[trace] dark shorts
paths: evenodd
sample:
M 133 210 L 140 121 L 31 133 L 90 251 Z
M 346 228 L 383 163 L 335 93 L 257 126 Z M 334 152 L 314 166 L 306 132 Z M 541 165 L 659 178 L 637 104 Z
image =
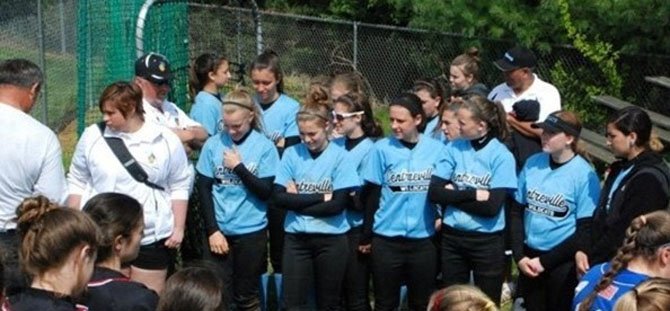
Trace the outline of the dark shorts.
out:
M 131 264 L 131 266 L 142 269 L 151 270 L 165 270 L 173 263 L 175 256 L 175 250 L 167 248 L 164 244 L 167 239 L 163 239 L 151 244 L 141 246 L 137 257 Z

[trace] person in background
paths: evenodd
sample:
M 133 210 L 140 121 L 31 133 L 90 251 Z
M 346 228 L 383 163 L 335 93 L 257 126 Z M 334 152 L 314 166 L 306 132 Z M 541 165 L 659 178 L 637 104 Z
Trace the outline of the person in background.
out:
M 667 311 L 670 304 L 670 279 L 656 278 L 651 278 L 639 284 L 631 291 L 622 296 L 615 305 L 614 311 Z
M 228 60 L 224 57 L 211 53 L 206 53 L 197 57 L 191 66 L 190 77 L 190 83 L 191 97 L 195 96 L 193 106 L 191 107 L 190 116 L 193 120 L 201 124 L 210 137 L 220 131 L 221 115 L 221 102 L 222 96 L 219 91 L 229 80 L 231 76 Z
M 619 110 L 608 119 L 606 137 L 608 145 L 613 153 L 619 160 L 610 166 L 593 219 L 592 234 L 590 241 L 576 252 L 575 257 L 578 274 L 583 274 L 593 265 L 610 261 L 615 256 L 617 247 L 624 239 L 626 229 L 633 219 L 637 216 L 657 210 L 665 209 L 668 205 L 668 199 L 670 175 L 661 155 L 656 152 L 664 148 L 658 138 L 652 135 L 652 124 L 649 115 L 640 108 L 632 106 Z
M 487 96 L 489 93 L 489 89 L 487 86 L 480 82 L 480 76 L 479 72 L 480 64 L 479 51 L 476 47 L 471 47 L 462 54 L 459 55 L 451 62 L 449 72 L 449 81 L 451 89 L 451 97 L 449 101 L 471 95 Z
M 332 77 L 329 82 L 329 94 L 331 99 L 335 100 L 341 96 L 350 93 L 365 93 L 362 79 L 360 75 L 355 72 L 346 72 L 337 74 Z
M 194 266 L 184 268 L 178 271 L 169 278 L 167 282 L 164 294 L 160 297 L 157 311 L 180 311 L 187 310 L 210 311 L 223 311 L 228 310 L 223 301 L 223 297 L 229 294 L 224 291 L 223 282 L 218 275 L 205 267 Z
M 453 285 L 451 286 L 440 290 L 436 292 L 431 296 L 427 311 L 497 311 L 498 309 L 495 303 L 478 288 L 470 285 Z
M 426 117 L 423 133 L 435 138 L 439 137 L 441 133 L 439 123 L 439 112 L 442 106 L 446 105 L 449 98 L 449 91 L 445 81 L 441 78 L 436 78 L 432 79 L 424 79 L 415 81 L 412 90 L 414 94 L 420 98 L 423 110 Z

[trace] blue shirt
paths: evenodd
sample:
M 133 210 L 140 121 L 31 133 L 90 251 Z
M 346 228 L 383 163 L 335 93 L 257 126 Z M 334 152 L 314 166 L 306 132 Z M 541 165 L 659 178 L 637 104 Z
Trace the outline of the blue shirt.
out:
M 202 125 L 211 137 L 220 131 L 219 124 L 221 121 L 221 113 L 222 103 L 219 97 L 206 91 L 201 91 L 196 95 L 195 100 L 190 112 L 190 117 Z
M 373 232 L 379 235 L 390 237 L 423 238 L 432 236 L 435 232 L 434 225 L 435 221 L 436 205 L 429 202 L 427 193 L 432 175 L 436 174 L 436 168 L 444 164 L 445 150 L 445 145 L 441 142 L 431 138 L 427 135 L 420 135 L 418 142 L 412 149 L 406 147 L 394 137 L 388 137 L 376 142 L 374 148 L 370 155 L 370 161 L 363 175 L 365 180 L 381 187 L 381 194 L 379 206 L 374 216 Z M 444 178 L 447 176 L 437 175 Z
M 517 186 L 517 178 L 514 157 L 502 143 L 496 139 L 492 139 L 488 144 L 479 150 L 474 149 L 469 140 L 458 139 L 452 142 L 447 150 L 447 158 L 446 165 L 438 167 L 438 177 L 447 176 L 446 179 L 452 182 L 456 190 L 477 189 L 487 190 L 494 189 L 505 189 L 514 190 Z M 443 223 L 455 229 L 463 231 L 470 231 L 486 233 L 498 232 L 504 229 L 505 225 L 504 208 L 502 208 L 496 217 L 480 217 L 463 211 L 452 205 L 448 205 L 444 211 Z
M 615 276 L 611 285 L 597 295 L 590 310 L 595 311 L 606 311 L 613 310 L 618 299 L 637 285 L 648 279 L 649 276 L 633 272 L 624 268 Z M 583 276 L 575 290 L 575 296 L 573 302 L 573 310 L 578 310 L 579 304 L 587 298 L 592 292 L 602 277 L 610 268 L 610 263 L 604 263 L 593 267 Z
M 360 185 L 360 179 L 356 173 L 356 168 L 346 160 L 347 151 L 331 142 L 322 153 L 314 159 L 305 144 L 301 143 L 290 147 L 285 150 L 276 176 L 275 183 L 285 187 L 291 182 L 295 183 L 299 194 L 331 193 L 337 190 L 356 187 Z M 315 217 L 301 214 L 288 210 L 284 224 L 285 231 L 289 233 L 308 233 L 339 234 L 344 233 L 350 229 L 344 210 L 338 215 L 326 217 Z
M 369 154 L 375 145 L 371 138 L 366 138 L 360 142 L 353 148 L 347 152 L 346 161 L 351 163 L 356 168 L 356 172 L 359 178 L 359 185 L 363 186 L 364 182 L 362 175 L 367 162 L 369 161 Z M 363 225 L 363 213 L 349 209 L 346 212 L 348 221 L 351 227 L 357 227 Z M 346 151 L 345 143 L 346 141 L 346 137 L 341 137 L 332 141 L 332 143 L 342 148 Z
M 199 173 L 219 181 L 213 185 L 212 192 L 214 202 L 215 216 L 219 229 L 226 235 L 239 235 L 259 231 L 267 226 L 267 220 L 266 216 L 267 204 L 247 189 L 234 171 L 223 166 L 223 152 L 235 147 L 241 156 L 242 162 L 249 171 L 259 178 L 275 177 L 275 170 L 279 163 L 279 157 L 277 151 L 272 142 L 259 132 L 252 130 L 248 137 L 239 145 L 235 145 L 231 138 L 226 132 L 222 132 L 208 139 L 202 149 L 196 168 Z
M 296 117 L 300 107 L 299 103 L 292 98 L 284 94 L 280 94 L 279 98 L 266 110 L 263 110 L 260 106 L 259 108 L 262 114 L 263 129 L 267 137 L 271 138 L 276 136 L 284 138 L 294 136 L 299 136 L 299 132 L 296 120 Z M 255 99 L 257 103 L 259 102 L 257 96 Z
M 542 251 L 549 251 L 575 233 L 578 219 L 592 217 L 598 201 L 600 191 L 599 178 L 589 163 L 578 155 L 566 163 L 555 169 L 550 168 L 550 155 L 546 153 L 538 153 L 528 159 L 518 178 L 518 188 L 515 198 L 517 202 L 527 206 L 524 213 L 525 244 L 534 249 Z

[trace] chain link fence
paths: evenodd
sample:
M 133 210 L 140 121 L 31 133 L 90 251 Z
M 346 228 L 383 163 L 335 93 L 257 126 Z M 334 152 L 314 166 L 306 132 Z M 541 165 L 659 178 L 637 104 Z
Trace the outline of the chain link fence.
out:
M 76 71 L 77 66 L 76 53 L 76 0 L 66 0 L 42 1 L 36 0 L 2 0 L 0 4 L 0 54 L 0 60 L 12 58 L 24 58 L 32 61 L 42 68 L 46 77 L 39 101 L 32 111 L 33 116 L 40 120 L 54 130 L 58 132 L 74 119 L 76 108 L 77 80 Z

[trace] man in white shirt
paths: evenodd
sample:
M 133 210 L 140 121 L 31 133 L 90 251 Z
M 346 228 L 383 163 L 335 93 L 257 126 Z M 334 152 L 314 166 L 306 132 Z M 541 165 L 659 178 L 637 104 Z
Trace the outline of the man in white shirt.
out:
M 170 83 L 172 76 L 169 62 L 164 56 L 153 52 L 150 52 L 137 59 L 135 63 L 135 82 L 142 89 L 143 95 L 143 106 L 145 113 L 145 120 L 154 123 L 170 128 L 180 138 L 188 154 L 193 150 L 200 149 L 208 137 L 207 131 L 197 122 L 193 120 L 186 114 L 175 104 L 167 100 L 167 96 L 170 90 Z
M 0 63 L 0 123 L 3 127 L 0 131 L 0 141 L 4 146 L 0 151 L 0 162 L 3 166 L 0 176 L 0 250 L 8 270 L 18 267 L 18 239 L 15 233 L 16 227 L 16 208 L 25 198 L 40 194 L 57 203 L 62 203 L 66 194 L 66 184 L 62 162 L 62 153 L 60 144 L 54 132 L 46 126 L 31 117 L 29 113 L 37 101 L 43 80 L 43 74 L 38 66 L 26 59 L 9 59 Z
M 532 51 L 523 47 L 514 47 L 505 53 L 503 57 L 493 63 L 503 72 L 505 78 L 505 82 L 497 86 L 489 93 L 488 98 L 492 101 L 500 101 L 508 113 L 512 111 L 512 106 L 517 102 L 523 100 L 535 100 L 539 102 L 540 106 L 539 122 L 543 121 L 550 113 L 561 109 L 561 101 L 559 93 L 556 87 L 542 80 L 533 72 L 537 64 L 536 57 Z M 517 131 L 526 136 L 539 138 L 541 134 L 541 129 L 534 129 L 529 126 L 534 122 L 529 122 L 519 121 L 513 114 L 509 114 L 507 119 L 508 123 Z

